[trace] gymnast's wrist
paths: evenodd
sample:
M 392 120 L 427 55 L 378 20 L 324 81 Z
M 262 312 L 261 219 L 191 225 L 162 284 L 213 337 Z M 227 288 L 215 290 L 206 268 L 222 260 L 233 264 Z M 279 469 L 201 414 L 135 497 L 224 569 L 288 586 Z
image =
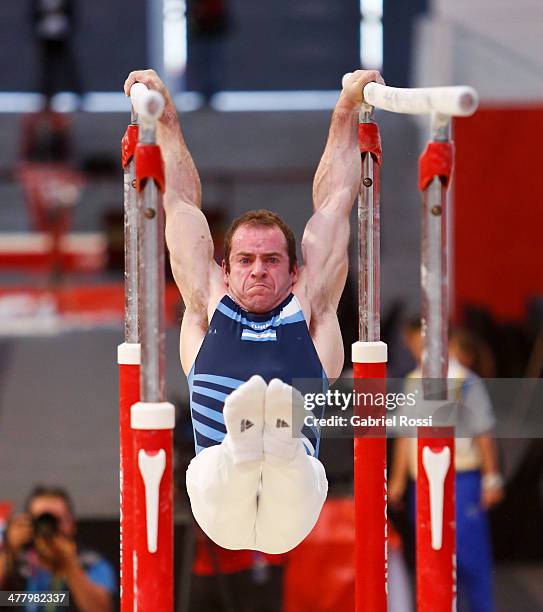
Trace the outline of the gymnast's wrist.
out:
M 343 89 L 336 104 L 335 111 L 342 111 L 346 113 L 350 113 L 354 112 L 358 114 L 360 107 L 362 103 L 362 99 L 358 100 L 355 100 Z

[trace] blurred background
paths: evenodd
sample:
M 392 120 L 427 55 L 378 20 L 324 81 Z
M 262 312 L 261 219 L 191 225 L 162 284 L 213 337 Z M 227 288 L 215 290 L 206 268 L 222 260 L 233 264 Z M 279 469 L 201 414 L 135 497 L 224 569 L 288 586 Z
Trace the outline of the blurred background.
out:
M 342 74 L 359 67 L 380 69 L 389 85 L 403 87 L 467 84 L 478 89 L 482 105 L 474 117 L 453 121 L 457 165 L 450 200 L 450 255 L 451 311 L 454 322 L 469 332 L 484 355 L 478 374 L 490 378 L 539 378 L 543 372 L 543 270 L 540 232 L 543 225 L 543 198 L 539 177 L 543 159 L 543 72 L 542 51 L 543 3 L 532 0 L 457 0 L 342 0 L 259 0 L 96 0 L 3 1 L 0 11 L 0 507 L 0 523 L 21 506 L 35 483 L 65 486 L 75 501 L 80 535 L 118 566 L 119 461 L 116 347 L 123 339 L 123 183 L 119 144 L 130 118 L 130 106 L 121 89 L 130 70 L 154 67 L 175 94 L 185 136 L 202 178 L 204 209 L 215 237 L 216 255 L 221 258 L 221 236 L 232 219 L 248 209 L 264 207 L 278 212 L 300 237 L 311 210 L 311 182 L 323 149 Z M 352 600 L 352 443 L 336 440 L 323 441 L 322 458 L 329 474 L 331 504 L 315 541 L 285 559 L 224 558 L 195 535 L 184 487 L 184 471 L 193 452 L 186 383 L 178 360 L 178 334 L 183 307 L 175 286 L 167 286 L 167 393 L 178 409 L 176 435 L 176 593 L 180 610 L 334 610 Z M 381 299 L 382 337 L 390 346 L 390 376 L 403 377 L 415 364 L 402 340 L 402 324 L 420 309 L 420 199 L 417 189 L 418 158 L 430 133 L 428 120 L 377 112 L 383 142 Z M 505 500 L 490 512 L 497 610 L 543 610 L 542 443 L 540 439 L 497 440 L 505 488 Z M 347 367 L 357 331 L 356 247 L 353 243 L 351 273 L 340 308 Z M 329 560 L 328 599 L 309 581 L 320 554 Z M 230 603 L 239 588 L 250 594 L 243 608 Z M 411 565 L 407 529 L 402 544 L 408 573 Z M 217 600 L 205 600 L 211 584 Z

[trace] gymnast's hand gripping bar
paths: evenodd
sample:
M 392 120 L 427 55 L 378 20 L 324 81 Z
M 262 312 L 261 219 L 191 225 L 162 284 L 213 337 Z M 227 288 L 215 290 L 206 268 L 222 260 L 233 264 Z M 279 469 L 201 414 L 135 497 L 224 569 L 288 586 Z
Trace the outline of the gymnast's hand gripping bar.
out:
M 404 114 L 438 114 L 450 116 L 469 116 L 474 113 L 478 105 L 478 96 L 476 91 L 468 86 L 437 87 L 423 88 L 395 88 L 371 82 L 364 87 L 364 98 L 365 102 L 360 110 L 367 112 L 373 107 L 392 112 Z M 343 86 L 351 73 L 346 73 L 341 81 Z

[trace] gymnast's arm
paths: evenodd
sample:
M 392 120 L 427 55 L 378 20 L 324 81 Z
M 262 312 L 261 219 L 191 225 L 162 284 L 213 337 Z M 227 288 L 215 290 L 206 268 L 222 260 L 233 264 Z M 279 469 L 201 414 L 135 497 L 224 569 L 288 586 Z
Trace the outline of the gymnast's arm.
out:
M 333 114 L 326 146 L 315 175 L 313 185 L 313 202 L 315 212 L 323 206 L 335 195 L 340 196 L 340 190 L 348 190 L 348 200 L 352 191 L 351 205 L 357 195 L 360 179 L 360 156 L 358 144 L 358 134 L 357 130 L 359 109 L 363 101 L 363 89 L 366 84 L 373 81 L 384 84 L 384 81 L 378 71 L 356 70 L 348 77 L 335 108 Z
M 360 185 L 361 164 L 357 133 L 358 113 L 362 99 L 363 86 L 372 81 L 384 83 L 378 71 L 354 71 L 348 79 L 337 103 L 332 118 L 327 143 L 316 173 L 313 186 L 314 212 L 305 229 L 302 241 L 302 250 L 304 265 L 301 271 L 307 295 L 311 304 L 312 318 L 320 313 L 336 312 L 345 283 L 348 269 L 349 216 Z
M 166 215 L 166 241 L 170 255 L 172 271 L 186 307 L 185 317 L 200 321 L 203 329 L 207 328 L 207 310 L 212 288 L 222 282 L 220 268 L 213 259 L 214 247 L 207 221 L 201 210 L 201 183 L 195 164 L 185 142 L 174 103 L 167 89 L 154 70 L 144 70 L 131 72 L 125 83 L 125 92 L 128 94 L 133 83 L 137 81 L 145 84 L 148 88 L 158 90 L 165 98 L 165 107 L 157 129 L 157 141 L 160 146 L 165 165 L 166 187 L 163 202 Z

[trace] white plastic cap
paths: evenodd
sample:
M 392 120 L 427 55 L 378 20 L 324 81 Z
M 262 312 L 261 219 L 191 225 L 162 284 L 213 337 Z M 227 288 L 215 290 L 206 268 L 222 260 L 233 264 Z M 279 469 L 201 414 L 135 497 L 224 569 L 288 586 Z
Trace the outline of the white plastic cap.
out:
M 352 346 L 352 362 L 364 364 L 369 363 L 386 363 L 388 358 L 387 346 L 384 342 L 379 341 L 375 342 L 355 342 Z
M 117 349 L 117 363 L 120 365 L 141 365 L 141 345 L 138 343 L 124 343 L 119 345 Z
M 175 425 L 175 408 L 172 404 L 167 402 L 155 403 L 138 402 L 131 407 L 131 428 L 138 430 L 161 430 L 174 429 Z

